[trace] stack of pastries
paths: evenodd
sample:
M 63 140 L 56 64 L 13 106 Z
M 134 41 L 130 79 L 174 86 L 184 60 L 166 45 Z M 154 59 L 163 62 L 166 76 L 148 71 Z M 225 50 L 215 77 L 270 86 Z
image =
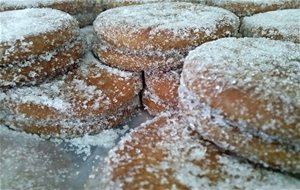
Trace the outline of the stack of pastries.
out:
M 166 2 L 141 0 L 135 1 L 92 1 L 93 6 L 97 5 L 102 10 L 109 9 L 99 14 L 90 27 L 79 29 L 78 23 L 72 15 L 85 8 L 83 0 L 67 6 L 59 1 L 46 7 L 57 8 L 71 13 L 71 15 L 61 11 L 48 8 L 37 8 L 23 9 L 29 7 L 45 7 L 45 2 L 26 6 L 22 4 L 15 6 L 16 0 L 11 2 L 13 8 L 2 8 L 0 14 L 0 27 L 4 31 L 0 39 L 0 123 L 13 129 L 46 136 L 72 137 L 89 133 L 97 133 L 105 129 L 118 126 L 140 110 L 141 102 L 146 110 L 156 117 L 138 127 L 124 137 L 115 148 L 111 150 L 107 158 L 103 176 L 98 181 L 103 189 L 263 189 L 277 188 L 296 189 L 300 187 L 300 181 L 296 178 L 300 171 L 300 37 L 300 4 L 297 0 L 247 1 L 223 0 L 225 1 L 201 0 L 191 2 Z M 99 188 L 99 183 L 87 183 L 86 189 Z M 4 2 L 7 7 L 10 3 Z

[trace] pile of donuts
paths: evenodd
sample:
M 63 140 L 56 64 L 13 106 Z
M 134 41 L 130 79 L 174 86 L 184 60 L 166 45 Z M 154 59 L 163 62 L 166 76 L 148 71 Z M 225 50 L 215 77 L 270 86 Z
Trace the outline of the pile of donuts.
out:
M 32 3 L 27 6 L 9 6 L 9 1 L 5 2 L 6 6 L 0 14 L 1 28 L 5 29 L 0 41 L 0 123 L 13 129 L 41 135 L 67 137 L 99 132 L 104 129 L 115 127 L 126 121 L 142 108 L 156 117 L 138 127 L 124 137 L 116 147 L 110 151 L 106 161 L 105 176 L 99 177 L 104 189 L 253 189 L 262 188 L 299 189 L 300 156 L 300 2 L 296 0 L 243 1 L 225 0 L 197 0 L 190 2 L 124 1 L 120 0 L 92 1 L 92 9 L 87 5 L 79 8 L 83 1 L 74 1 L 71 5 L 48 0 L 53 3 Z M 84 9 L 88 13 L 99 14 L 91 26 L 80 29 L 75 15 Z M 87 184 L 86 189 L 94 189 L 93 184 Z M 8 10 L 28 8 L 30 9 L 8 11 Z
M 64 11 L 48 8 L 30 8 L 21 10 L 5 11 L 0 13 L 1 32 L 0 47 L 1 51 L 0 74 L 0 123 L 13 129 L 48 137 L 56 136 L 63 137 L 70 137 L 92 133 L 97 133 L 107 128 L 115 127 L 126 121 L 133 115 L 139 111 L 140 106 L 139 93 L 142 88 L 141 74 L 122 71 L 105 65 L 95 58 L 90 51 L 95 32 L 89 27 L 80 29 L 77 19 Z

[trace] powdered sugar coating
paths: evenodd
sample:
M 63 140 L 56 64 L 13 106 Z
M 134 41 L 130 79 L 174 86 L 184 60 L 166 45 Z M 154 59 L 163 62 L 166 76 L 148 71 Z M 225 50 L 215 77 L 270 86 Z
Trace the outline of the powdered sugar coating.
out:
M 150 121 L 145 123 L 122 139 L 118 146 L 110 152 L 107 161 L 109 166 L 104 169 L 105 176 L 101 179 L 105 185 L 99 184 L 104 189 L 209 189 L 257 189 L 284 188 L 291 189 L 300 187 L 300 181 L 292 178 L 288 176 L 259 168 L 255 168 L 249 164 L 241 161 L 234 157 L 222 153 L 209 143 L 203 141 L 189 129 L 185 123 L 173 118 L 167 120 L 166 117 L 170 117 L 170 114 L 164 114 Z
M 300 8 L 300 2 L 297 0 L 246 0 L 206 0 L 206 4 L 208 5 L 220 7 L 227 9 L 231 11 L 239 16 L 247 16 L 252 15 L 256 13 L 264 12 L 281 9 L 298 8 Z
M 0 43 L 0 64 L 10 64 L 14 61 L 18 61 L 28 59 L 32 56 L 34 56 L 51 51 L 61 46 L 66 42 L 69 42 L 75 39 L 79 34 L 78 22 L 73 17 L 66 13 L 53 9 L 46 8 L 42 9 L 29 9 L 13 11 L 0 12 L 0 26 L 1 30 Z
M 202 4 L 206 1 L 204 0 L 103 0 L 103 5 L 104 3 L 105 8 L 108 8 L 107 9 L 116 7 L 129 5 L 138 4 L 150 3 L 165 2 L 187 2 L 202 3 Z
M 162 51 L 153 51 L 133 50 L 126 48 L 118 48 L 108 45 L 102 41 L 94 45 L 93 51 L 96 56 L 106 64 L 115 67 L 119 68 L 123 70 L 134 71 L 138 72 L 140 71 L 155 70 L 153 69 L 160 70 L 169 70 L 172 68 L 181 67 L 189 49 L 174 50 Z
M 7 128 L 6 126 L 0 125 L 0 131 L 1 147 L 0 152 L 1 156 L 0 161 L 0 170 L 5 172 L 0 172 L 1 185 L 1 189 L 13 189 L 17 190 L 26 189 L 59 189 L 63 188 L 66 189 L 70 187 L 66 182 L 71 180 L 75 175 L 76 170 L 74 169 L 74 160 L 70 154 L 61 150 L 53 144 L 40 138 L 36 135 L 30 135 L 14 131 Z
M 250 37 L 265 37 L 278 40 L 292 41 L 293 42 L 300 43 L 300 23 L 299 25 L 300 17 L 300 9 L 287 9 L 289 10 L 284 10 L 272 11 L 264 13 L 258 14 L 248 17 L 243 18 L 241 26 L 241 32 L 243 36 Z
M 249 130 L 241 128 L 227 118 L 222 115 L 217 111 L 208 106 L 204 103 L 198 100 L 197 96 L 191 91 L 187 89 L 183 82 L 182 82 L 179 88 L 180 105 L 180 109 L 182 112 L 186 121 L 190 127 L 197 131 L 201 136 L 203 138 L 212 142 L 216 145 L 225 150 L 232 152 L 237 155 L 253 162 L 261 164 L 265 167 L 269 168 L 278 169 L 282 171 L 299 174 L 300 170 L 300 144 L 289 144 L 278 142 L 278 139 L 273 139 L 268 136 L 261 134 L 255 134 Z
M 66 27 L 66 23 L 73 21 L 73 17 L 68 14 L 64 13 L 60 11 L 47 8 L 42 9 L 29 9 L 14 11 L 8 11 L 0 13 L 0 19 L 2 34 L 1 33 L 0 43 L 13 43 L 18 40 L 22 40 L 29 36 L 40 35 L 48 33 Z
M 69 128 L 73 126 L 84 128 L 85 124 L 95 125 L 105 119 L 106 126 L 110 126 L 110 121 L 118 121 L 118 115 L 122 118 L 127 118 L 128 115 L 139 106 L 139 100 L 133 101 L 142 87 L 141 79 L 139 74 L 122 71 L 104 66 L 91 55 L 88 53 L 78 69 L 71 72 L 61 78 L 35 86 L 16 88 L 0 93 L 1 111 L 0 123 L 6 123 L 7 125 L 18 126 L 18 123 L 32 124 L 32 126 L 44 126 L 48 124 L 50 127 L 57 126 L 62 126 L 62 128 Z M 117 112 L 122 107 L 124 108 L 117 115 Z M 112 114 L 116 111 L 116 119 Z M 127 106 L 128 102 L 134 102 L 134 103 Z
M 50 5 L 54 3 L 60 3 L 71 2 L 74 0 L 2 0 L 0 4 L 2 8 L 1 11 L 8 9 L 9 7 L 12 8 L 16 9 L 29 8 L 33 8 Z
M 0 11 L 15 10 L 25 9 L 30 8 L 44 8 L 46 7 L 60 10 L 68 13 L 75 17 L 78 20 L 80 27 L 86 26 L 92 24 L 93 21 L 101 11 L 103 11 L 104 6 L 102 2 L 97 0 L 2 0 L 0 3 Z
M 98 36 L 105 41 L 117 47 L 124 47 L 134 49 L 145 49 L 150 50 L 165 49 L 182 49 L 198 45 L 210 39 L 215 39 L 221 36 L 227 36 L 235 34 L 239 26 L 239 20 L 235 15 L 228 11 L 218 8 L 204 6 L 199 4 L 185 3 L 180 3 L 155 3 L 131 6 L 117 8 L 108 10 L 100 14 L 94 22 L 94 27 Z
M 23 85 L 34 85 L 46 81 L 50 80 L 54 77 L 56 77 L 65 73 L 75 67 L 82 57 L 83 53 L 82 41 L 78 39 L 76 41 L 64 44 L 65 45 L 53 51 L 42 54 L 38 56 L 30 56 L 29 60 L 16 61 L 6 66 L 1 68 L 0 73 L 0 88 L 5 88 L 18 86 Z
M 299 141 L 300 133 L 300 74 L 300 66 L 299 62 L 300 52 L 300 45 L 294 43 L 275 41 L 267 39 L 245 38 L 241 39 L 231 38 L 227 38 L 207 43 L 190 52 L 186 59 L 182 75 L 184 82 L 188 89 L 195 93 L 199 99 L 220 112 L 227 117 L 239 127 L 246 128 L 256 133 L 259 131 L 292 144 Z M 222 101 L 232 101 L 229 103 L 222 103 Z M 236 96 L 242 99 L 231 98 Z
M 144 89 L 143 91 L 142 98 L 142 103 L 144 107 L 145 110 L 151 115 L 157 115 L 166 111 L 170 111 L 172 108 L 167 103 L 163 101 L 155 94 L 150 92 L 148 89 Z
M 163 101 L 171 106 L 175 106 L 176 107 L 178 103 L 178 89 L 180 81 L 181 67 L 180 69 L 168 71 L 169 72 L 164 72 L 156 70 L 144 73 L 144 77 L 145 83 L 150 92 L 156 95 Z

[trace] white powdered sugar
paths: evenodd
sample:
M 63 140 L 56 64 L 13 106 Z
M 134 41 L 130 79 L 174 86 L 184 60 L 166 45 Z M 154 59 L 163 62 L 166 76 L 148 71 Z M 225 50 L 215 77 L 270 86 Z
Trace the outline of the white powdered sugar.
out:
M 290 9 L 286 10 L 282 10 L 272 11 L 264 13 L 258 14 L 248 17 L 243 18 L 241 26 L 241 32 L 244 36 L 251 37 L 266 37 L 281 40 L 296 42 L 300 43 L 300 9 Z
M 103 69 L 104 70 L 112 75 L 116 75 L 122 77 L 126 79 L 135 78 L 139 78 L 141 77 L 139 73 L 125 71 L 112 67 L 108 66 L 104 64 L 100 61 L 94 57 L 94 56 L 91 52 L 87 52 L 89 53 L 86 53 L 84 58 L 86 61 L 87 65 L 95 64 L 99 69 Z M 83 70 L 84 66 L 84 64 L 82 68 Z
M 170 43 L 177 40 L 184 39 L 194 39 L 196 40 L 200 37 L 195 34 L 202 32 L 202 35 L 207 36 L 214 36 L 216 31 L 220 27 L 226 27 L 230 26 L 234 28 L 233 30 L 237 29 L 239 25 L 239 20 L 235 15 L 228 11 L 219 8 L 204 6 L 199 4 L 183 3 L 150 3 L 152 4 L 147 4 L 123 7 L 108 10 L 100 14 L 94 22 L 94 28 L 99 37 L 106 37 L 102 39 L 111 41 L 109 42 L 114 42 L 114 45 L 118 45 L 117 39 L 114 39 L 115 36 L 123 35 L 133 39 L 142 32 L 147 33 L 147 38 L 149 39 L 146 44 L 139 44 L 139 46 L 144 46 L 148 49 L 158 49 L 151 46 L 157 46 L 154 42 L 157 37 L 163 33 L 166 33 L 165 38 L 163 43 Z M 109 31 L 111 32 L 109 34 L 105 33 Z M 191 40 L 191 42 L 196 43 Z
M 42 106 L 46 106 L 52 108 L 53 108 L 62 112 L 66 112 L 71 109 L 71 105 L 69 102 L 65 101 L 63 97 L 58 94 L 60 94 L 64 84 L 63 80 L 54 80 L 56 81 L 45 83 L 44 83 L 38 86 L 26 87 L 16 88 L 13 90 L 7 91 L 5 97 L 6 95 L 6 101 L 15 102 L 17 102 L 23 104 L 30 103 Z
M 87 134 L 81 137 L 78 137 L 70 139 L 50 139 L 52 143 L 53 142 L 58 145 L 62 144 L 67 144 L 66 151 L 74 151 L 77 155 L 82 155 L 82 159 L 85 160 L 90 156 L 91 156 L 93 150 L 92 149 L 96 147 L 102 147 L 100 148 L 110 149 L 114 147 L 119 137 L 124 135 L 129 129 L 129 126 L 126 125 L 122 127 L 117 129 L 108 129 L 103 131 L 98 134 L 93 135 L 89 135 Z
M 96 40 L 96 36 L 95 32 L 93 28 L 93 26 L 87 26 L 85 27 L 80 29 L 80 35 L 83 40 L 84 38 L 84 45 L 86 52 L 87 53 L 91 51 L 92 49 L 92 47 Z
M 54 144 L 44 140 L 35 135 L 33 135 L 17 132 L 9 129 L 5 126 L 0 125 L 0 133 L 1 145 L 0 152 L 1 156 L 0 161 L 0 166 L 1 174 L 0 172 L 1 189 L 13 189 L 17 190 L 26 189 L 68 189 L 67 182 L 73 177 L 74 173 L 73 168 L 72 170 L 73 161 L 70 155 L 64 151 L 59 150 Z
M 161 2 L 189 2 L 200 3 L 204 4 L 206 0 L 103 0 L 103 4 L 107 7 L 110 8 L 120 6 L 130 5 L 135 4 L 154 3 Z
M 125 189 L 129 188 L 140 189 L 180 189 L 184 188 L 196 190 L 204 188 L 215 189 L 245 189 L 249 190 L 258 189 L 268 189 L 273 188 L 296 189 L 300 187 L 300 181 L 287 175 L 282 174 L 255 167 L 232 156 L 227 155 L 217 150 L 214 146 L 207 142 L 200 140 L 198 135 L 192 135 L 192 131 L 188 128 L 186 124 L 174 119 L 164 121 L 170 114 L 164 114 L 151 121 L 145 123 L 124 137 L 116 148 L 110 151 L 107 161 L 109 165 L 104 169 L 105 175 L 97 182 L 97 186 L 101 186 L 104 189 Z
M 1 0 L 0 5 L 0 10 L 4 10 L 7 8 L 15 9 L 28 8 L 33 8 L 45 6 L 50 5 L 56 3 L 62 3 L 71 2 L 74 0 Z
M 262 164 L 266 167 L 270 167 L 293 173 L 299 173 L 300 169 L 299 150 L 299 144 L 293 144 L 290 142 L 281 142 L 280 139 L 273 139 L 266 135 L 254 133 L 252 128 L 244 129 L 232 121 L 220 114 L 220 111 L 214 110 L 197 99 L 197 97 L 193 92 L 188 90 L 182 82 L 179 89 L 180 105 L 184 115 L 184 117 L 191 127 L 195 130 L 205 139 L 209 140 L 223 149 L 231 151 L 240 156 L 252 161 L 253 162 Z
M 269 11 L 281 9 L 298 8 L 300 8 L 300 2 L 297 0 L 206 0 L 206 5 L 221 7 L 229 10 L 241 17 L 248 15 L 252 15 L 256 13 Z
M 242 118 L 237 118 L 241 127 L 255 128 L 257 130 L 262 130 L 273 136 L 290 141 L 293 136 L 295 142 L 300 130 L 296 123 L 299 121 L 300 97 L 300 66 L 299 62 L 300 52 L 300 45 L 295 43 L 276 41 L 267 39 L 245 38 L 241 39 L 231 38 L 227 38 L 204 44 L 198 48 L 190 52 L 185 61 L 183 72 L 183 76 L 184 82 L 190 90 L 197 94 L 199 98 L 203 99 L 206 103 L 210 104 L 213 98 L 218 96 L 228 89 L 237 89 L 243 92 L 247 92 L 249 98 L 253 98 L 256 101 L 266 101 L 260 105 L 265 111 L 259 111 L 263 114 L 267 112 L 274 116 L 263 121 L 258 113 L 255 117 L 246 120 Z M 239 112 L 245 116 L 251 115 L 248 108 L 241 104 Z M 213 95 L 207 96 L 208 90 Z M 284 129 L 281 127 L 285 125 L 289 126 Z M 280 106 L 276 106 L 280 101 Z M 244 126 L 246 122 L 248 126 Z
M 61 11 L 47 8 L 41 9 L 28 9 L 16 11 L 6 11 L 0 13 L 0 26 L 1 30 L 0 43 L 14 43 L 18 40 L 21 41 L 27 37 L 36 35 L 40 35 L 44 34 L 61 29 L 66 27 L 66 23 L 74 20 L 72 16 Z

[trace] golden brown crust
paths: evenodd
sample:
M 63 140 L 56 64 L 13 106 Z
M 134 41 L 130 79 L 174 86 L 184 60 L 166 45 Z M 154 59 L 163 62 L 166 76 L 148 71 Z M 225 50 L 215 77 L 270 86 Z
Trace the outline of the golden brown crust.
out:
M 300 6 L 299 9 L 292 9 L 272 11 L 251 16 L 243 18 L 240 29 L 240 33 L 245 37 L 262 37 L 269 38 L 274 40 L 289 41 L 296 43 L 300 43 L 300 27 L 299 23 L 300 15 Z
M 98 45 L 95 45 L 93 49 L 94 54 L 101 60 L 106 64 L 115 67 L 125 70 L 132 71 L 139 71 L 156 69 L 163 70 L 170 70 L 171 68 L 175 68 L 183 64 L 184 57 L 186 50 L 170 52 L 166 53 L 162 52 L 137 52 L 119 49 L 115 47 L 102 44 Z
M 82 56 L 84 51 L 82 45 L 81 41 L 77 41 L 72 43 L 66 47 L 60 48 L 52 55 L 50 59 L 45 59 L 42 55 L 27 61 L 31 64 L 24 66 L 19 66 L 17 65 L 2 67 L 0 71 L 0 82 L 1 80 L 0 88 L 4 88 L 22 85 L 33 84 L 37 83 L 66 72 L 75 66 L 75 65 Z
M 267 167 L 273 168 L 292 173 L 300 174 L 300 153 L 295 150 L 289 149 L 279 143 L 268 143 L 257 137 L 249 137 L 249 135 L 247 139 L 247 134 L 242 134 L 238 128 L 226 126 L 219 126 L 215 123 L 208 120 L 203 119 L 200 123 L 197 129 L 202 136 L 206 139 L 223 148 L 230 150 L 238 155 L 248 159 L 257 163 L 260 163 Z
M 163 114 L 143 124 L 121 140 L 118 146 L 109 153 L 108 160 L 108 167 L 104 169 L 105 174 L 104 179 L 104 184 L 98 184 L 105 189 L 120 189 L 124 190 L 147 189 L 155 190 L 176 189 L 184 190 L 191 189 L 252 189 L 263 188 L 273 186 L 277 187 L 286 185 L 297 186 L 299 181 L 283 175 L 257 167 L 256 168 L 245 162 L 240 161 L 238 158 L 227 155 L 208 142 L 199 139 L 199 136 L 184 123 L 179 116 L 168 114 Z
M 230 0 L 225 1 L 223 0 L 222 1 L 216 0 L 210 1 L 212 0 L 208 0 L 206 5 L 221 7 L 231 11 L 240 17 L 245 16 L 253 15 L 253 14 L 265 12 L 282 9 L 289 9 L 300 8 L 300 4 L 299 1 L 295 0 L 288 0 L 269 2 L 265 1 L 265 2 L 256 3 L 252 1 L 247 1 L 249 2 L 243 1 L 242 2 L 234 1 L 230 2 Z
M 29 9 L 24 11 L 28 15 L 29 19 L 38 17 L 40 12 L 55 14 L 61 15 L 64 18 L 59 21 L 51 20 L 47 20 L 50 18 L 41 18 L 41 23 L 43 19 L 46 25 L 41 27 L 47 27 L 47 22 L 52 23 L 53 28 L 39 33 L 33 33 L 29 30 L 27 35 L 24 32 L 23 36 L 18 36 L 12 41 L 5 41 L 1 40 L 0 45 L 0 65 L 4 65 L 11 64 L 16 61 L 20 61 L 24 60 L 29 59 L 33 56 L 35 56 L 51 51 L 60 47 L 67 42 L 69 42 L 77 38 L 79 34 L 79 30 L 78 23 L 75 19 L 63 12 L 49 9 Z M 9 18 L 8 22 L 14 22 L 14 15 L 21 14 L 16 11 L 7 12 L 0 13 L 4 15 Z M 13 29 L 17 30 L 23 30 L 23 26 L 21 25 Z M 13 16 L 9 17 L 9 12 L 11 12 Z M 33 22 L 33 28 L 37 28 L 36 27 Z M 26 28 L 30 28 L 27 25 Z M 15 19 L 20 19 L 19 17 Z M 53 26 L 56 25 L 56 28 Z
M 54 136 L 68 137 L 72 137 L 81 136 L 87 134 L 95 134 L 100 132 L 105 129 L 113 128 L 127 121 L 136 113 L 137 113 L 140 107 L 139 103 L 137 103 L 135 98 L 126 105 L 120 108 L 110 115 L 107 115 L 103 117 L 99 117 L 98 120 L 94 118 L 91 118 L 91 121 L 84 121 L 84 126 L 79 120 L 78 124 L 71 127 L 67 127 L 58 123 L 46 123 L 48 122 L 42 123 L 16 122 L 10 122 L 6 124 L 12 128 L 17 130 L 21 130 L 27 133 L 35 134 L 40 135 L 47 137 Z M 30 110 L 36 113 L 38 113 L 38 110 Z M 51 115 L 51 110 L 50 113 Z M 0 121 L 1 123 L 1 118 Z
M 144 89 L 142 96 L 142 103 L 144 107 L 148 112 L 151 115 L 157 115 L 163 112 L 170 110 L 170 109 L 169 105 L 168 105 L 157 97 L 157 96 L 154 95 L 146 89 Z
M 174 49 L 184 49 L 197 46 L 205 42 L 224 37 L 233 35 L 237 33 L 239 22 L 238 18 L 230 12 L 222 9 L 204 6 L 198 4 L 184 3 L 180 3 L 157 3 L 123 7 L 109 10 L 102 13 L 98 16 L 94 23 L 94 27 L 99 38 L 116 47 L 121 48 L 125 48 L 137 50 L 141 50 L 145 49 L 150 50 L 159 50 L 164 51 Z M 210 14 L 210 22 L 197 18 Z M 133 14 L 138 14 L 138 17 L 134 17 Z M 190 11 L 188 15 L 184 13 Z M 193 22 L 189 21 L 194 18 Z M 156 15 L 152 13 L 156 11 Z
M 142 87 L 141 77 L 139 74 L 126 72 L 111 68 L 101 64 L 90 54 L 88 54 L 78 68 L 59 79 L 35 86 L 11 89 L 0 94 L 1 110 L 0 118 L 6 125 L 21 126 L 43 126 L 47 125 L 55 129 L 59 126 L 66 128 L 79 127 L 80 130 L 90 123 L 101 123 L 108 116 L 112 116 L 122 107 L 128 104 L 138 94 Z M 102 129 L 106 125 L 101 125 Z M 17 124 L 24 123 L 21 125 Z
M 172 106 L 177 106 L 178 104 L 178 89 L 180 82 L 180 75 L 181 71 L 179 70 L 173 70 L 171 71 L 166 72 L 156 71 L 151 71 L 145 72 L 144 78 L 146 85 L 150 92 L 154 94 L 159 97 L 162 101 Z
M 183 86 L 180 86 L 180 108 L 183 112 L 186 119 L 203 138 L 212 142 L 221 148 L 232 152 L 253 162 L 262 164 L 263 166 L 298 174 L 300 171 L 300 158 L 299 145 L 284 144 L 277 141 L 273 141 L 267 136 L 259 136 L 248 131 L 243 131 L 238 126 L 234 126 L 228 118 L 224 117 L 204 104 L 200 102 L 194 94 Z
M 300 135 L 300 104 L 299 99 L 300 95 L 299 74 L 299 44 L 272 40 L 261 38 L 226 38 L 202 45 L 193 51 L 186 59 L 182 75 L 183 80 L 187 88 L 197 96 L 199 101 L 203 102 L 208 106 L 217 111 L 237 126 L 254 134 L 264 134 L 272 139 L 289 144 L 299 143 Z
M 47 7 L 48 8 L 57 9 L 68 13 L 75 17 L 79 23 L 80 28 L 81 27 L 86 26 L 92 24 L 92 23 L 98 14 L 104 10 L 105 7 L 106 6 L 96 0 L 70 0 L 60 1 L 58 2 L 54 0 L 51 2 L 52 1 L 43 2 L 39 0 L 36 0 L 36 2 L 32 1 L 32 3 L 26 3 L 18 2 L 17 4 L 13 2 L 10 2 L 10 0 L 4 0 L 1 5 L 0 10 L 1 11 L 17 10 L 29 8 L 43 8 Z

